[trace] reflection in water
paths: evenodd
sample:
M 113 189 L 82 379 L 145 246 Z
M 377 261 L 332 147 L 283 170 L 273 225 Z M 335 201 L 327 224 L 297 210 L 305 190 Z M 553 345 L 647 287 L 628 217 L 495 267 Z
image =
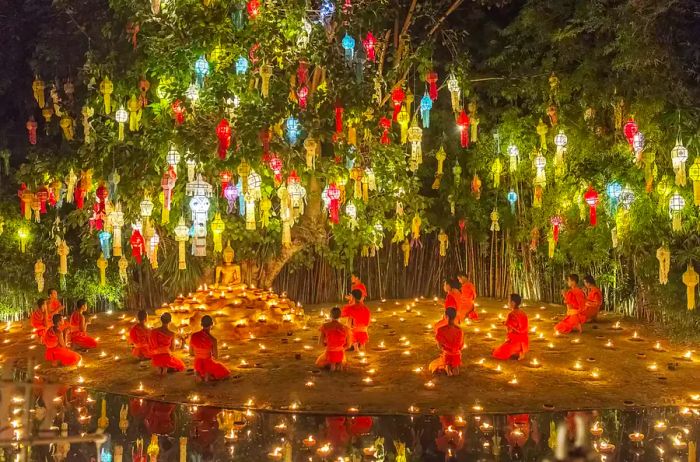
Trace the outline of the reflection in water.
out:
M 103 432 L 110 437 L 97 457 L 94 443 L 79 443 L 32 447 L 28 461 L 92 461 L 108 462 L 203 461 L 384 461 L 592 460 L 649 461 L 696 460 L 697 418 L 700 414 L 695 409 L 657 408 L 528 414 L 490 415 L 474 409 L 459 415 L 367 416 L 357 414 L 334 416 L 282 413 L 247 410 L 226 410 L 199 405 L 181 405 L 133 397 L 100 393 L 81 388 L 67 388 L 46 384 L 23 395 L 21 387 L 7 382 L 0 390 L 2 396 L 0 438 L 5 439 L 29 436 L 22 430 L 23 408 L 29 409 L 31 436 L 42 437 L 57 435 L 62 427 L 65 434 L 76 435 Z M 0 454 L 0 460 L 19 461 L 17 448 L 6 448 Z

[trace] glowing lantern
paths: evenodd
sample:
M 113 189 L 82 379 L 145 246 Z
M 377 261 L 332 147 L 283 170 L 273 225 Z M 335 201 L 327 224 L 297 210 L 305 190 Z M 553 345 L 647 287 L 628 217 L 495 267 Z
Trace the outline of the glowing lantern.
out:
M 124 126 L 128 119 L 128 114 L 122 105 L 115 113 L 115 120 L 119 123 L 118 133 L 118 137 L 119 141 L 124 141 Z
M 169 212 L 171 209 L 173 192 L 177 177 L 173 168 L 174 167 L 169 167 L 167 171 L 162 175 L 161 183 L 163 198 L 163 203 L 161 217 L 161 223 L 166 225 L 169 221 Z
M 695 288 L 700 282 L 700 276 L 695 270 L 691 261 L 687 266 L 687 271 L 683 274 L 682 279 L 687 288 L 686 292 L 687 294 L 687 306 L 688 310 L 695 310 Z
M 196 77 L 196 81 L 199 88 L 202 88 L 204 84 L 204 80 L 210 72 L 210 68 L 209 64 L 204 55 L 201 55 L 197 60 L 194 65 L 194 69 Z
M 507 199 L 510 204 L 511 211 L 514 215 L 515 211 L 515 205 L 518 199 L 518 195 L 515 191 L 511 189 L 508 193 L 507 195 Z
M 261 177 L 258 173 L 253 170 L 252 169 L 247 178 L 248 190 L 252 195 L 253 200 L 259 200 L 261 196 L 261 189 L 262 181 Z
M 433 104 L 433 100 L 426 92 L 420 102 L 421 116 L 422 121 L 423 125 L 423 128 L 429 128 L 430 124 L 430 112 L 432 108 Z
M 620 203 L 624 209 L 629 210 L 633 201 L 634 203 L 635 195 L 631 189 L 624 187 L 620 193 L 619 198 Z
M 31 145 L 37 145 L 37 129 L 38 125 L 33 116 L 30 117 L 26 124 L 26 128 L 28 132 L 28 140 Z
M 249 65 L 249 63 L 246 57 L 242 56 L 241 56 L 237 59 L 235 67 L 237 76 L 238 75 L 242 75 L 247 73 Z
M 111 246 L 110 243 L 112 235 L 106 231 L 102 231 L 98 233 L 98 237 L 102 253 L 106 259 L 110 259 L 110 250 Z
M 517 169 L 519 158 L 519 150 L 517 146 L 513 144 L 508 146 L 507 151 L 509 159 L 509 171 L 512 173 L 516 171 Z
M 588 190 L 584 194 L 584 200 L 590 208 L 590 222 L 591 226 L 596 226 L 597 222 L 597 217 L 596 210 L 599 199 L 598 193 L 594 190 L 592 186 L 589 186 Z
M 606 188 L 606 192 L 611 204 L 611 208 L 614 210 L 622 192 L 622 186 L 617 182 L 610 182 Z
M 643 133 L 641 132 L 637 132 L 634 136 L 632 146 L 634 151 L 638 158 L 641 154 L 644 149 L 645 145 L 645 137 Z
M 282 172 L 283 164 L 281 159 L 276 154 L 272 154 L 268 162 L 268 165 L 273 172 L 274 176 L 274 181 L 278 186 L 282 180 Z
M 250 19 L 256 19 L 259 14 L 260 4 L 258 0 L 250 0 L 246 3 L 246 7 L 248 15 Z
M 63 284 L 65 280 L 65 277 L 68 273 L 67 257 L 70 252 L 70 250 L 65 240 L 61 239 L 57 245 L 57 253 L 59 257 L 59 264 L 58 273 Z
M 188 239 L 189 241 L 189 227 L 187 227 L 183 216 L 181 216 L 177 226 L 175 227 L 174 231 L 175 235 L 175 239 L 178 243 L 178 247 L 179 251 L 178 256 L 178 267 L 180 271 L 186 269 L 186 253 L 185 244 Z
M 34 98 L 37 102 L 39 108 L 45 108 L 45 82 L 36 77 L 32 84 L 32 89 Z
M 623 128 L 623 133 L 628 143 L 631 148 L 633 145 L 634 137 L 639 131 L 638 125 L 631 117 L 625 124 Z
M 460 104 L 461 90 L 457 79 L 454 74 L 450 74 L 447 81 L 447 85 L 451 95 L 451 104 L 453 112 L 457 113 L 460 109 Z
M 216 130 L 216 134 L 219 141 L 218 148 L 218 155 L 221 160 L 225 160 L 227 151 L 229 149 L 231 141 L 231 128 L 229 122 L 223 117 L 217 126 Z
M 130 243 L 132 251 L 132 257 L 136 260 L 138 264 L 142 264 L 142 258 L 145 252 L 145 242 L 140 230 L 141 226 L 140 223 L 135 223 L 137 224 L 132 225 L 132 234 L 130 238 Z
M 175 119 L 176 125 L 182 125 L 185 120 L 185 107 L 183 106 L 181 101 L 178 99 L 171 104 L 171 108 Z
M 685 206 L 685 200 L 680 194 L 676 193 L 670 197 L 669 202 L 669 207 L 670 213 L 672 217 L 672 228 L 674 232 L 678 232 L 682 230 L 682 211 Z
M 227 201 L 228 204 L 227 213 L 232 214 L 235 203 L 238 198 L 239 192 L 237 186 L 233 183 L 228 183 L 223 192 L 224 197 Z
M 355 39 L 346 32 L 346 33 L 341 42 L 341 44 L 344 49 L 344 54 L 345 58 L 348 63 L 352 62 L 354 55 L 355 43 Z
M 174 172 L 177 173 L 177 166 L 181 160 L 181 156 L 179 152 L 176 148 L 174 144 L 171 144 L 170 148 L 166 156 L 166 161 L 169 166 L 173 168 Z
M 363 46 L 367 55 L 367 59 L 373 62 L 376 60 L 376 52 L 375 47 L 376 43 L 376 39 L 370 30 L 363 41 Z
M 700 156 L 695 158 L 692 166 L 689 169 L 689 176 L 693 183 L 694 205 L 700 206 Z
M 568 139 L 565 133 L 561 129 L 554 139 L 554 143 L 556 146 L 556 150 L 554 160 L 555 171 L 561 173 L 564 163 L 563 157 L 566 147 L 568 143 Z
M 560 232 L 560 228 L 563 222 L 562 218 L 558 215 L 556 215 L 551 217 L 550 222 L 552 226 L 552 236 L 555 243 L 558 242 Z
M 105 286 L 106 284 L 106 269 L 108 265 L 108 263 L 106 259 L 105 258 L 104 254 L 101 254 L 97 261 L 97 266 L 99 270 L 100 277 L 100 281 L 99 285 L 101 286 Z
M 437 86 L 438 76 L 437 72 L 432 71 L 427 73 L 426 77 L 426 81 L 429 87 L 429 96 L 432 101 L 437 100 L 438 94 Z M 428 127 L 423 127 L 426 128 Z
M 214 219 L 211 224 L 211 228 L 213 236 L 214 246 L 214 252 L 222 252 L 223 249 L 222 244 L 222 235 L 225 230 L 225 223 L 221 217 L 220 213 L 217 212 Z
M 185 92 L 186 97 L 193 105 L 198 101 L 199 97 L 199 90 L 196 85 L 192 83 L 193 84 L 190 84 Z
M 121 208 L 121 206 L 118 202 L 108 216 L 112 226 L 112 245 L 113 243 L 112 254 L 116 257 L 122 256 L 122 245 L 121 228 L 125 223 L 124 219 L 124 215 Z
M 270 64 L 266 63 L 261 66 L 259 71 L 261 78 L 262 82 L 261 87 L 261 93 L 262 97 L 267 98 L 269 94 L 269 86 L 270 80 L 273 74 L 273 69 Z
M 140 204 L 140 215 L 144 218 L 146 223 L 146 227 L 148 227 L 148 223 L 152 214 L 154 208 L 154 204 L 147 194 Z
M 393 115 L 392 117 L 393 121 L 398 121 L 398 115 L 401 110 L 403 101 L 405 100 L 405 93 L 400 86 L 396 86 L 392 91 L 391 97 L 394 107 Z
M 158 251 L 158 247 L 160 242 L 160 238 L 157 232 L 154 231 L 154 233 L 149 242 L 149 258 L 151 265 L 152 269 L 158 269 L 158 257 L 157 259 Z
M 401 144 L 405 144 L 408 139 L 408 126 L 410 121 L 410 117 L 407 110 L 405 105 L 401 107 L 396 119 L 400 127 L 401 139 Z
M 671 152 L 672 165 L 675 172 L 675 182 L 677 186 L 686 186 L 686 162 L 688 158 L 688 150 L 682 143 L 679 136 L 676 142 L 676 144 Z
M 319 8 L 319 21 L 326 27 L 330 25 L 330 20 L 335 11 L 335 6 L 331 0 L 323 0 Z
M 210 206 L 210 202 L 208 197 L 203 195 L 194 195 L 190 201 L 189 205 L 191 210 L 194 232 L 192 247 L 192 254 L 195 256 L 206 256 L 206 237 L 207 233 L 206 228 L 206 223 Z
M 331 222 L 338 225 L 339 219 L 339 207 L 340 191 L 336 183 L 330 183 L 327 187 L 324 196 L 324 198 L 328 206 L 329 213 Z
M 546 172 L 545 170 L 547 162 L 545 157 L 540 153 L 538 153 L 534 161 L 536 169 L 535 185 L 546 186 Z
M 40 294 L 44 289 L 44 274 L 46 270 L 45 264 L 43 262 L 41 258 L 36 261 L 34 266 L 35 280 L 37 284 L 37 290 Z
M 195 179 L 195 175 L 197 163 L 195 159 L 191 157 L 190 157 L 186 160 L 187 172 L 188 182 L 193 182 Z
M 350 224 L 349 225 L 350 229 L 355 229 L 359 226 L 357 220 L 357 209 L 353 202 L 348 202 L 346 206 L 346 214 L 350 220 Z
M 113 85 L 111 81 L 108 76 L 105 76 L 100 85 L 99 89 L 103 96 L 105 114 L 111 114 L 111 95 L 113 92 Z
M 380 143 L 384 145 L 390 144 L 389 131 L 391 124 L 391 120 L 384 116 L 380 118 L 379 125 L 382 130 L 382 135 L 380 139 Z
M 343 115 L 344 109 L 340 100 L 337 100 L 335 107 L 335 129 L 336 133 L 340 134 L 343 130 Z
M 414 172 L 417 171 L 418 167 L 422 162 L 422 129 L 418 126 L 417 119 L 414 117 L 411 127 L 408 131 L 407 137 L 411 144 L 411 155 L 409 163 L 409 169 Z
M 26 251 L 26 244 L 29 236 L 29 232 L 27 228 L 21 225 L 18 229 L 17 233 L 20 245 L 20 249 L 21 253 L 25 253 Z
M 468 148 L 469 144 L 469 127 L 470 121 L 469 117 L 463 109 L 462 109 L 457 119 L 457 125 L 460 132 L 460 143 L 463 148 Z
M 287 134 L 287 138 L 291 146 L 293 146 L 297 144 L 300 131 L 300 124 L 298 119 L 291 115 L 286 122 Z

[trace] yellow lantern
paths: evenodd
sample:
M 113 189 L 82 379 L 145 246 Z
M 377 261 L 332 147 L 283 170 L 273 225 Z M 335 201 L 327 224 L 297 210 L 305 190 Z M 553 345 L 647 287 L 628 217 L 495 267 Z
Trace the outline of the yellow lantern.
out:
M 412 240 L 416 240 L 420 238 L 420 229 L 422 222 L 420 216 L 416 213 L 413 218 L 412 221 L 411 227 L 412 235 Z
M 697 156 L 689 169 L 689 177 L 693 183 L 693 187 L 694 205 L 700 206 L 700 156 Z
M 181 216 L 177 226 L 174 228 L 175 238 L 178 243 L 179 252 L 178 263 L 178 268 L 182 270 L 186 269 L 186 250 L 185 245 L 189 238 L 189 229 L 186 225 L 184 218 Z
M 66 140 L 69 141 L 73 140 L 74 136 L 73 124 L 73 120 L 68 114 L 64 114 L 61 118 L 59 124 L 63 132 L 63 134 Z
M 219 212 L 217 212 L 214 219 L 211 224 L 211 228 L 213 236 L 214 246 L 214 252 L 222 252 L 223 248 L 222 243 L 222 235 L 225 230 L 225 224 Z
M 693 267 L 692 263 L 688 263 L 687 270 L 683 275 L 683 282 L 687 288 L 687 306 L 688 310 L 695 310 L 695 287 L 699 284 L 700 278 L 698 274 Z
M 408 267 L 410 258 L 410 251 L 411 247 L 409 242 L 408 239 L 405 239 L 402 245 L 402 249 L 404 257 L 404 267 Z
M 33 95 L 39 106 L 39 108 L 44 108 L 45 104 L 45 82 L 36 77 L 32 84 Z
M 44 289 L 44 275 L 46 268 L 41 258 L 36 261 L 34 266 L 35 280 L 37 284 L 38 293 L 42 293 Z
M 685 206 L 685 200 L 680 194 L 676 193 L 671 196 L 669 200 L 669 210 L 672 217 L 672 228 L 674 232 L 678 232 L 682 230 L 682 211 Z
M 147 448 L 147 453 L 149 457 L 151 462 L 157 462 L 159 453 L 160 451 L 158 443 L 158 435 L 154 433 L 151 436 L 151 440 Z
M 255 204 L 255 197 L 253 193 L 249 192 L 245 194 L 245 202 L 246 206 L 245 213 L 245 218 L 246 230 L 251 230 L 251 231 L 256 229 Z
M 311 137 L 307 137 L 304 142 L 304 147 L 306 151 L 306 164 L 308 169 L 313 169 L 315 164 L 316 153 L 317 151 L 318 143 L 315 139 Z
M 443 173 L 443 166 L 444 162 L 446 159 L 446 151 L 445 151 L 443 146 L 441 146 L 436 154 L 436 159 L 438 163 L 437 167 L 437 171 L 436 174 L 438 175 L 442 175 Z
M 261 93 L 264 98 L 267 98 L 269 94 L 269 85 L 270 79 L 273 73 L 273 69 L 271 65 L 266 63 L 266 64 L 262 65 L 259 72 L 262 79 Z
M 129 113 L 129 130 L 133 132 L 139 130 L 140 122 L 142 113 L 141 108 L 142 108 L 141 104 L 134 94 L 132 95 L 127 104 L 127 106 Z
M 500 158 L 497 156 L 492 165 L 491 171 L 493 178 L 493 183 L 495 188 L 500 188 L 500 178 L 502 173 L 503 167 Z
M 128 260 L 122 255 L 118 262 L 119 276 L 122 283 L 124 284 L 126 283 L 128 279 L 128 275 L 127 271 L 128 267 Z
M 441 229 L 438 236 L 439 246 L 439 254 L 441 257 L 445 257 L 447 253 L 447 249 L 449 245 L 448 236 L 445 232 Z
M 128 120 L 128 114 L 122 105 L 116 112 L 115 119 L 119 125 L 118 132 L 118 140 L 123 142 L 124 138 L 124 128 L 125 124 Z
M 407 138 L 411 143 L 411 155 L 409 163 L 409 169 L 414 173 L 418 168 L 418 167 L 422 162 L 422 130 L 417 121 L 417 117 L 414 117 L 411 127 L 407 132 Z M 442 146 L 436 155 L 439 163 L 438 165 L 439 172 L 441 175 L 441 163 L 444 162 L 444 158 L 440 161 L 439 153 L 442 157 L 443 153 L 446 155 Z
M 111 114 L 111 95 L 113 92 L 113 85 L 111 81 L 108 76 L 105 76 L 101 83 L 99 88 L 101 93 L 103 94 L 105 114 Z
M 103 432 L 106 430 L 109 424 L 109 420 L 107 416 L 106 407 L 106 401 L 104 398 L 101 403 L 101 414 L 97 421 L 97 427 Z
M 26 251 L 26 244 L 29 236 L 29 232 L 27 228 L 23 226 L 22 226 L 17 230 L 20 245 L 20 249 L 21 253 L 25 253 Z
M 61 239 L 57 246 L 57 253 L 59 257 L 59 266 L 58 273 L 61 277 L 65 277 L 68 272 L 67 261 L 67 257 L 70 251 L 70 250 L 65 240 Z
M 102 286 L 106 285 L 106 270 L 108 263 L 106 259 L 105 258 L 104 253 L 101 253 L 101 254 L 97 261 L 97 265 L 99 270 L 100 276 L 100 285 Z
M 410 120 L 410 116 L 407 110 L 405 105 L 402 105 L 401 109 L 397 115 L 397 121 L 400 127 L 401 137 L 400 135 L 401 144 L 406 144 L 408 137 L 408 127 Z
M 547 149 L 547 143 L 546 136 L 547 138 L 548 129 L 547 125 L 544 123 L 542 119 L 540 119 L 538 124 L 536 128 L 536 130 L 540 138 L 540 148 L 544 151 L 548 150 Z

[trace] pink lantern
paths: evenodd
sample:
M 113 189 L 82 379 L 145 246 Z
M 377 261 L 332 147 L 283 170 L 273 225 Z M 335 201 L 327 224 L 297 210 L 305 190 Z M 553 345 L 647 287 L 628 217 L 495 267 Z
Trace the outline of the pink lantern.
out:
M 337 224 L 339 223 L 339 207 L 340 191 L 338 187 L 335 183 L 330 183 L 326 190 L 326 199 L 328 204 L 330 219 L 332 223 Z
M 307 86 L 303 85 L 299 89 L 297 93 L 300 109 L 305 110 L 307 106 L 308 91 L 309 91 Z
M 376 51 L 375 47 L 376 43 L 376 39 L 370 30 L 367 34 L 366 38 L 362 41 L 368 60 L 374 62 L 376 61 Z
M 599 200 L 598 193 L 594 190 L 592 186 L 589 187 L 585 194 L 584 193 L 584 198 L 585 202 L 589 205 L 590 209 L 590 222 L 591 226 L 596 226 L 597 222 L 597 217 L 596 208 Z
M 551 217 L 550 221 L 552 225 L 553 229 L 553 238 L 554 242 L 558 242 L 560 230 L 560 226 L 561 226 L 563 221 L 561 217 L 561 216 L 556 215 L 552 217 Z
M 282 174 L 281 174 L 283 166 L 282 160 L 277 155 L 273 153 L 268 161 L 268 165 L 273 172 L 274 176 L 274 180 L 276 184 L 281 183 L 282 179 Z
M 230 215 L 233 211 L 235 203 L 239 196 L 239 192 L 236 184 L 231 182 L 232 183 L 228 183 L 223 193 L 224 197 L 227 201 L 228 205 L 227 212 Z
M 183 106 L 181 101 L 177 98 L 171 105 L 172 110 L 176 121 L 176 125 L 182 125 L 185 120 L 185 107 Z

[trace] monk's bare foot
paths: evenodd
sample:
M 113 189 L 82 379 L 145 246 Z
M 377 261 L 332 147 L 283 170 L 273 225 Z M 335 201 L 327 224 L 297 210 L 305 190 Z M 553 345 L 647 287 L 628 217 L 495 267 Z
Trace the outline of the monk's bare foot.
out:
M 525 353 L 521 353 L 523 352 L 519 353 L 518 357 L 518 361 L 520 361 L 524 359 L 525 359 Z
M 460 372 L 459 368 L 454 368 L 452 372 L 453 377 L 454 376 L 458 376 Z
M 159 375 L 161 376 L 165 376 L 166 374 L 166 368 L 159 368 Z

